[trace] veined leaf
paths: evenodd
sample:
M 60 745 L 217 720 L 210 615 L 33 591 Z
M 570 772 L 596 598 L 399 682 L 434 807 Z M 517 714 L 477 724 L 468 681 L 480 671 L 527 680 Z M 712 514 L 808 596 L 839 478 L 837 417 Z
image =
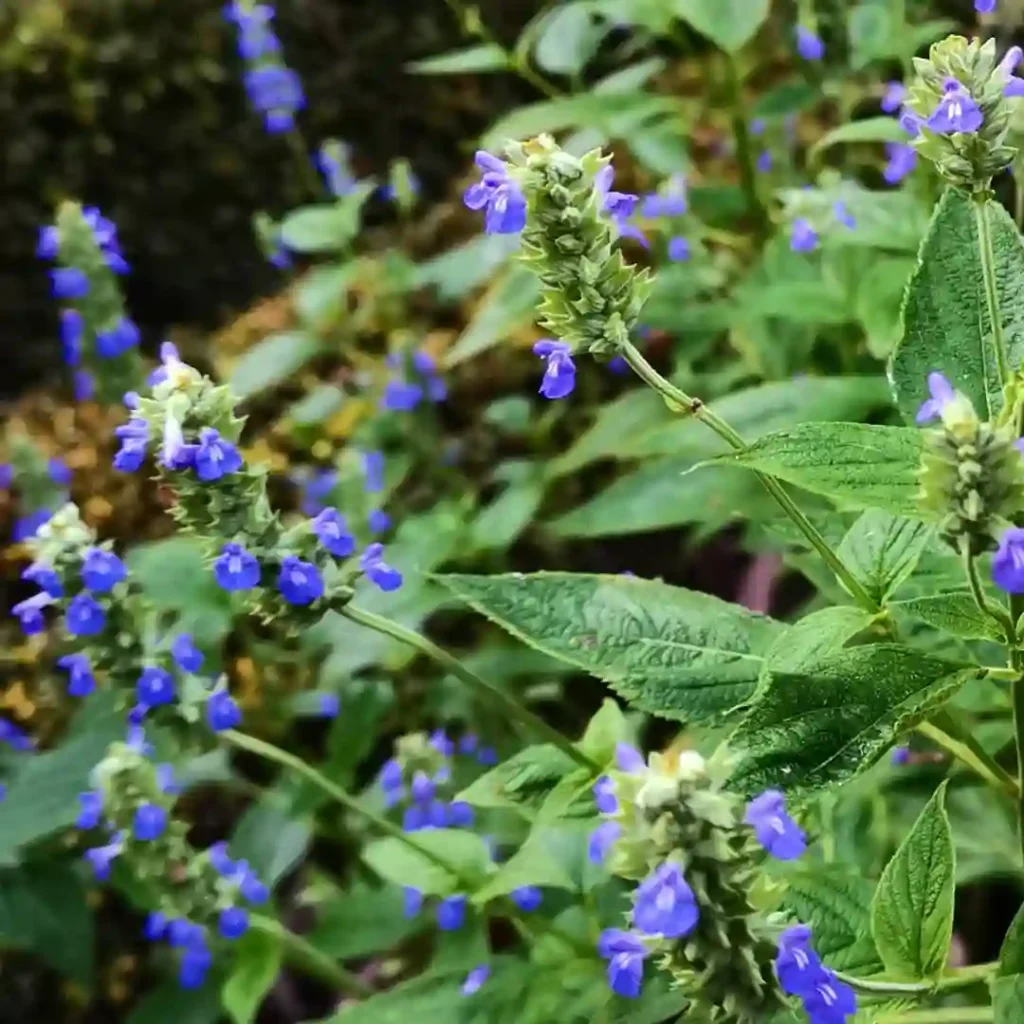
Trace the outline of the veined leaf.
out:
M 769 11 L 769 0 L 671 0 L 671 4 L 677 16 L 687 22 L 695 29 L 725 51 L 735 53 L 753 38 L 767 18 Z
M 930 528 L 920 522 L 893 516 L 881 510 L 868 510 L 862 514 L 852 526 L 840 545 L 837 553 L 876 601 L 881 603 L 909 576 L 932 535 Z
M 509 54 L 497 43 L 483 43 L 410 63 L 405 68 L 411 72 L 421 74 L 440 74 L 475 73 L 508 70 L 509 65 Z
M 231 971 L 222 988 L 222 1001 L 234 1024 L 252 1024 L 261 1005 L 279 973 L 282 957 L 282 942 L 277 936 L 261 931 L 251 930 L 234 943 L 234 955 Z
M 427 854 L 418 852 L 408 843 L 389 837 L 372 842 L 363 849 L 362 858 L 381 878 L 398 885 L 414 887 L 426 894 L 446 896 L 464 890 L 464 884 L 477 885 L 487 876 L 492 866 L 489 850 L 481 837 L 475 833 L 453 829 L 422 830 L 411 837 L 412 844 L 426 850 Z M 458 878 L 427 856 L 431 851 L 460 873 Z

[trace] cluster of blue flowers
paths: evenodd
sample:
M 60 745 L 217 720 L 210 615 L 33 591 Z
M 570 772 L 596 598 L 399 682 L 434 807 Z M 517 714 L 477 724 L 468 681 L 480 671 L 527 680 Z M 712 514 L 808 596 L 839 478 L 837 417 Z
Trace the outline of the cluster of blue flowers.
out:
M 271 25 L 275 12 L 269 4 L 234 0 L 225 7 L 225 17 L 237 26 L 237 43 L 239 55 L 245 64 L 244 83 L 249 99 L 254 109 L 263 116 L 266 131 L 276 134 L 293 130 L 295 123 L 295 114 L 305 106 L 305 98 L 300 79 L 282 60 L 280 41 Z
M 801 924 L 788 928 L 779 938 L 775 968 L 780 984 L 785 992 L 800 999 L 811 1024 L 843 1024 L 857 1012 L 857 1002 L 854 990 L 838 978 L 835 973 L 827 968 L 810 946 L 811 928 Z
M 447 389 L 434 360 L 428 353 L 419 350 L 412 353 L 407 365 L 402 353 L 391 353 L 386 359 L 386 365 L 394 373 L 385 386 L 380 401 L 380 409 L 393 412 L 408 412 L 416 408 L 424 399 L 434 403 L 443 402 L 447 395 Z

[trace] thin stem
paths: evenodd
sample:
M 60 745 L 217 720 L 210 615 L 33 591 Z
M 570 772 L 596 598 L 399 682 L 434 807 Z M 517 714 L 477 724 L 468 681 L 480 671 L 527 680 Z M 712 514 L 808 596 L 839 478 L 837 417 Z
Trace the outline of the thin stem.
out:
M 1010 647 L 1010 665 L 1017 672 L 1017 676 L 1011 683 L 1011 703 L 1017 765 L 1018 800 L 1017 804 L 1018 822 L 1018 833 L 1022 856 L 1024 861 L 1024 654 L 1015 646 Z M 1018 622 L 1024 609 L 1024 595 L 1010 594 L 1009 599 L 1010 618 L 1014 623 Z
M 1016 642 L 1014 620 L 1003 610 L 989 601 L 984 592 L 978 571 L 976 559 L 971 550 L 969 538 L 964 537 L 960 544 L 961 563 L 973 598 L 980 611 L 998 623 L 1006 639 L 1008 645 L 1013 646 Z
M 508 715 L 522 723 L 548 742 L 557 747 L 578 764 L 596 774 L 602 767 L 589 758 L 557 730 L 509 696 L 502 690 L 467 668 L 454 656 L 418 633 L 387 618 L 351 605 L 339 608 L 340 614 L 353 621 L 387 635 L 416 649 L 438 663 L 466 684 L 500 706 Z
M 843 562 L 781 484 L 772 477 L 755 470 L 754 474 L 807 539 L 859 605 L 873 613 L 878 613 L 880 606 Z M 674 411 L 691 414 L 736 450 L 745 449 L 745 442 L 738 432 L 708 408 L 701 400 L 693 398 L 673 385 L 654 369 L 632 343 L 627 341 L 622 348 L 622 354 L 633 369 L 646 383 L 660 393 Z
M 1005 389 L 1011 378 L 995 273 L 995 263 L 991 227 L 988 213 L 990 198 L 988 193 L 974 196 L 974 208 L 987 309 L 991 325 L 1000 384 Z
M 347 994 L 361 998 L 367 998 L 374 994 L 374 989 L 357 976 L 340 965 L 329 956 L 311 945 L 306 939 L 286 928 L 275 919 L 255 915 L 250 918 L 251 929 L 276 937 L 281 941 L 288 959 L 295 965 Z
M 768 223 L 767 212 L 758 192 L 755 161 L 748 124 L 748 119 L 739 70 L 735 56 L 729 53 L 726 57 L 727 77 L 732 126 L 736 147 L 736 152 L 742 188 L 746 198 L 748 211 L 755 220 L 758 233 L 764 233 Z
M 882 995 L 920 995 L 947 992 L 985 982 L 998 966 L 996 962 L 991 962 L 962 968 L 932 981 L 914 982 L 892 982 L 881 980 L 863 979 L 837 971 L 836 976 L 857 990 L 866 993 Z
M 994 1012 L 991 1006 L 985 1007 L 952 1007 L 929 1009 L 919 1009 L 888 1014 L 878 1019 L 878 1024 L 991 1024 L 994 1020 Z
M 1018 781 L 989 755 L 968 730 L 959 725 L 948 713 L 942 712 L 929 721 L 921 722 L 915 730 L 968 767 L 994 787 L 1016 799 L 1018 795 Z

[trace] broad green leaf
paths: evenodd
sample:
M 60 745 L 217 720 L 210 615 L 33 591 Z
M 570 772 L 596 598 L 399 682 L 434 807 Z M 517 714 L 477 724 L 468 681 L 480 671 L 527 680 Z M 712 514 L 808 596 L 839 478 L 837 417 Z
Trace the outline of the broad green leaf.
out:
M 954 900 L 955 855 L 949 822 L 944 805 L 946 784 L 944 780 L 927 804 L 883 872 L 872 902 L 871 921 L 873 937 L 887 971 L 898 977 L 925 978 L 938 976 L 948 959 L 952 935 Z
M 742 315 L 834 327 L 849 323 L 855 318 L 854 310 L 836 281 L 826 278 L 818 281 L 782 281 L 757 291 L 742 306 Z
M 233 366 L 228 385 L 233 394 L 239 399 L 245 399 L 280 384 L 312 360 L 321 350 L 321 342 L 316 336 L 302 331 L 290 331 L 271 335 L 246 351 Z
M 558 857 L 558 845 L 559 833 L 566 830 L 546 827 L 541 827 L 534 830 L 527 840 L 511 858 L 500 866 L 497 872 L 489 878 L 486 884 L 474 893 L 473 902 L 481 906 L 496 897 L 510 893 L 519 887 L 529 885 L 573 891 L 576 887 L 575 882 Z
M 907 133 L 896 118 L 889 116 L 877 116 L 843 124 L 828 132 L 814 144 L 809 154 L 813 160 L 824 150 L 839 143 L 862 143 L 867 142 L 888 143 L 905 143 L 908 138 Z
M 847 780 L 882 756 L 900 734 L 918 724 L 950 698 L 977 670 L 898 645 L 880 644 L 836 651 L 794 673 L 766 671 L 764 686 L 750 712 L 729 742 L 742 759 L 734 774 L 734 785 L 746 793 L 773 787 L 789 792 L 810 791 Z
M 887 359 L 901 335 L 901 309 L 907 281 L 916 264 L 908 259 L 901 257 L 890 259 L 876 259 L 860 279 L 855 300 L 855 313 L 866 335 L 867 346 L 872 355 L 880 359 Z
M 674 13 L 722 49 L 734 54 L 753 38 L 768 17 L 770 4 L 768 0 L 671 0 Z
M 565 753 L 549 743 L 526 747 L 481 776 L 457 797 L 479 807 L 524 807 L 539 805 L 559 782 L 575 770 L 578 765 Z
M 630 742 L 631 738 L 628 724 L 619 705 L 615 700 L 606 698 L 598 711 L 590 720 L 578 745 L 580 750 L 592 760 L 600 764 L 610 763 L 614 757 L 617 744 Z
M 286 415 L 289 422 L 296 427 L 311 426 L 322 423 L 339 410 L 345 401 L 345 393 L 335 385 L 321 384 L 316 387 L 303 398 L 291 405 L 288 409 Z
M 879 508 L 894 514 L 921 518 L 917 498 L 919 487 L 917 477 L 922 446 L 921 431 L 909 428 L 848 423 L 807 423 L 763 437 L 736 454 L 719 457 L 720 464 L 744 466 L 779 478 L 831 499 L 845 509 Z
M 938 370 L 972 400 L 981 419 L 991 419 L 1003 404 L 991 324 L 985 297 L 976 218 L 978 207 L 967 194 L 950 187 L 939 201 L 920 252 L 920 261 L 909 285 L 903 313 L 904 332 L 891 360 L 890 375 L 898 405 L 907 421 L 911 421 L 927 395 L 927 373 Z M 1024 243 L 1011 217 L 997 201 L 990 201 L 980 208 L 988 218 L 995 264 L 994 270 L 1010 373 L 1016 372 L 1024 361 Z
M 420 74 L 448 74 L 473 73 L 508 70 L 509 65 L 509 54 L 497 43 L 483 43 L 406 64 L 406 70 Z
M 224 1008 L 235 1024 L 252 1024 L 265 997 L 275 982 L 281 967 L 282 955 L 281 941 L 276 935 L 252 929 L 232 944 L 233 957 L 231 969 L 222 989 L 222 999 Z
M 87 905 L 85 887 L 70 862 L 31 862 L 19 868 L 0 870 L 0 947 L 11 947 L 28 950 L 39 955 L 67 977 L 85 987 L 92 985 L 94 941 L 93 914 Z M 3 817 L 0 811 L 0 830 L 3 826 Z
M 993 1024 L 1017 1024 L 1024 1019 L 1024 974 L 1017 974 L 1006 977 L 998 977 L 992 980 L 991 984 L 993 1017 Z
M 840 865 L 802 864 L 795 872 L 786 876 L 786 894 L 782 904 L 798 920 L 812 927 L 815 950 L 830 967 L 859 975 L 868 975 L 880 972 L 882 966 L 870 935 L 870 909 L 874 887 L 871 882 Z
M 427 920 L 422 917 L 408 918 L 404 912 L 404 896 L 400 885 L 389 885 L 379 888 L 361 886 L 350 892 L 342 894 L 318 906 L 316 927 L 306 938 L 317 949 L 338 960 L 362 957 L 391 949 L 410 935 L 427 927 Z
M 892 612 L 906 614 L 938 629 L 966 639 L 985 639 L 1000 641 L 1004 639 L 1001 630 L 992 618 L 982 613 L 969 593 L 960 591 L 891 601 L 888 606 Z
M 384 879 L 395 884 L 417 888 L 427 895 L 446 895 L 465 890 L 466 884 L 475 888 L 487 875 L 492 865 L 488 848 L 480 836 L 472 832 L 450 829 L 420 831 L 411 835 L 406 843 L 395 837 L 389 837 L 372 842 L 363 849 L 362 858 L 368 866 Z M 449 870 L 414 848 L 418 847 L 440 858 L 458 873 L 458 878 Z
M 769 507 L 770 500 L 756 478 L 735 468 L 714 465 L 695 468 L 691 459 L 670 458 L 647 463 L 618 479 L 587 502 L 546 525 L 557 536 L 565 538 L 620 536 L 693 524 L 700 525 L 704 534 L 712 534 L 746 513 L 753 519 L 755 509 Z
M 280 226 L 280 239 L 287 247 L 299 253 L 341 252 L 348 247 L 359 231 L 361 211 L 367 199 L 376 187 L 373 182 L 360 182 L 355 188 L 336 203 L 305 206 L 297 209 L 285 217 Z
M 602 40 L 614 27 L 606 20 L 594 18 L 584 3 L 567 3 L 551 10 L 538 27 L 539 35 L 534 50 L 534 54 L 537 64 L 544 69 L 555 74 L 574 74 L 581 71 L 594 55 Z
M 171 978 L 149 991 L 126 1018 L 124 1024 L 216 1024 L 223 1019 L 219 988 L 209 976 L 206 983 L 197 989 L 182 989 L 176 978 Z
M 302 859 L 308 849 L 312 836 L 312 826 L 310 821 L 291 816 L 286 811 L 287 796 L 282 791 L 271 791 L 249 807 L 236 826 L 230 845 L 230 853 L 236 859 L 245 859 L 264 883 L 271 888 Z
M 0 865 L 15 862 L 19 848 L 72 824 L 78 816 L 78 795 L 90 787 L 90 773 L 112 742 L 124 738 L 124 716 L 114 710 L 111 693 L 97 692 L 88 698 L 75 717 L 84 719 L 81 726 L 74 722 L 75 731 L 54 749 L 19 760 L 19 771 L 9 783 L 6 797 L 0 804 Z
M 470 322 L 444 358 L 444 368 L 449 369 L 485 351 L 506 339 L 531 319 L 539 298 L 540 288 L 535 275 L 520 266 L 514 266 L 497 279 L 476 309 Z
M 826 654 L 840 649 L 851 639 L 868 628 L 873 620 L 873 615 L 855 606 L 835 606 L 818 610 L 807 615 L 781 633 L 768 651 L 765 657 L 766 668 L 775 672 L 800 672 L 806 665 L 816 663 Z
M 920 555 L 932 536 L 930 528 L 919 522 L 893 516 L 881 510 L 868 510 L 862 514 L 849 530 L 839 547 L 838 554 L 877 603 L 882 603 L 912 572 Z
M 531 523 L 543 499 L 544 491 L 542 482 L 538 479 L 530 479 L 521 483 L 509 486 L 488 505 L 481 509 L 476 518 L 471 522 L 469 543 L 474 551 L 501 550 L 507 549 Z
M 321 1024 L 411 1024 L 415 1022 L 445 1022 L 458 1020 L 457 1012 L 464 999 L 460 991 L 467 971 L 464 966 L 455 971 L 429 972 L 399 983 L 360 1002 L 346 1006 L 325 1020 Z
M 1018 974 L 1024 973 L 1024 905 L 1018 911 L 1006 932 L 999 955 L 997 974 L 1002 977 L 1008 977 Z
M 346 308 L 348 299 L 348 288 L 359 266 L 355 261 L 313 267 L 296 284 L 294 290 L 294 305 L 302 326 L 314 331 L 323 331 L 335 325 Z
M 518 238 L 512 236 L 479 234 L 418 265 L 416 269 L 415 287 L 434 287 L 440 299 L 448 301 L 462 298 L 474 289 L 486 283 L 515 250 L 510 243 L 518 247 Z
M 451 575 L 435 577 L 452 593 L 526 643 L 603 679 L 622 697 L 641 710 L 674 720 L 713 721 L 734 710 L 753 694 L 766 651 L 782 627 L 777 622 L 705 594 L 637 578 L 554 572 L 489 576 Z

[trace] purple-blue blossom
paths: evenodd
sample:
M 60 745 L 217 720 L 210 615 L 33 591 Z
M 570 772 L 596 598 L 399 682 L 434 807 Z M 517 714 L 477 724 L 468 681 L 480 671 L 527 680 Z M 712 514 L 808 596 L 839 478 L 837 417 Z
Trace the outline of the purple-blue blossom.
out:
M 574 390 L 576 367 L 572 358 L 570 345 L 551 339 L 542 339 L 534 344 L 533 352 L 545 361 L 545 370 L 539 390 L 540 394 L 549 399 L 562 399 Z
M 464 204 L 471 210 L 485 209 L 485 232 L 491 234 L 517 234 L 526 224 L 526 200 L 518 183 L 508 175 L 509 168 L 502 159 L 480 149 L 473 159 L 482 172 L 481 180 L 468 188 L 463 195 Z
M 615 783 L 608 775 L 602 775 L 593 784 L 592 788 L 596 809 L 603 814 L 614 814 L 618 809 L 618 801 L 615 795 Z
M 234 940 L 240 938 L 249 928 L 249 916 L 247 911 L 238 907 L 227 907 L 221 911 L 218 920 L 218 933 L 227 940 Z
M 141 705 L 150 708 L 170 704 L 175 700 L 175 687 L 173 678 L 167 670 L 159 666 L 147 666 L 142 669 L 136 683 L 136 694 Z
M 790 237 L 790 248 L 796 252 L 811 252 L 818 246 L 818 235 L 807 219 L 798 216 L 791 224 Z
M 133 819 L 133 836 L 140 841 L 151 841 L 157 839 L 165 831 L 168 820 L 168 815 L 166 809 L 160 805 L 151 803 L 143 803 L 136 809 Z
M 811 930 L 807 925 L 800 924 L 787 928 L 779 937 L 777 955 L 775 961 L 775 971 L 783 991 L 790 995 L 800 996 L 811 989 L 821 969 L 821 961 L 811 947 Z
M 65 268 L 56 268 L 50 271 L 51 285 L 51 292 L 54 298 L 62 300 L 76 300 L 84 298 L 90 291 L 89 279 L 83 271 L 76 267 L 67 267 Z
M 135 472 L 141 467 L 146 458 L 149 433 L 148 421 L 133 413 L 128 422 L 117 427 L 114 432 L 122 445 L 112 460 L 114 468 L 122 472 Z
M 36 635 L 45 629 L 45 618 L 43 614 L 43 609 L 54 603 L 54 598 L 48 593 L 44 591 L 14 605 L 12 611 L 19 620 L 22 631 L 28 636 Z
M 227 474 L 236 472 L 242 468 L 243 460 L 237 448 L 232 442 L 221 437 L 220 432 L 211 427 L 203 427 L 200 432 L 199 441 L 192 460 L 197 475 L 202 482 L 212 482 L 220 479 Z
M 943 88 L 943 95 L 936 108 L 925 123 L 930 130 L 942 134 L 960 133 L 969 134 L 976 132 L 982 125 L 984 118 L 980 108 L 964 85 L 952 77 L 946 77 Z
M 212 731 L 219 732 L 237 728 L 242 722 L 242 711 L 229 692 L 225 689 L 217 689 L 209 697 L 206 704 L 206 721 Z
M 80 364 L 82 352 L 82 342 L 84 334 L 84 319 L 79 311 L 73 308 L 61 309 L 59 316 L 59 326 L 64 362 L 68 365 L 73 367 Z
M 468 997 L 478 991 L 490 975 L 491 969 L 489 965 L 485 964 L 481 964 L 470 971 L 467 975 L 461 987 L 461 994 Z
M 622 830 L 621 825 L 614 821 L 606 821 L 594 829 L 588 840 L 588 860 L 597 865 L 603 865 L 611 849 L 621 834 Z
M 63 596 L 64 590 L 59 576 L 50 566 L 41 562 L 34 562 L 21 573 L 21 579 L 34 583 L 52 597 L 59 598 Z
M 1010 594 L 1024 594 L 1024 528 L 1011 526 L 1004 531 L 999 540 L 998 547 L 992 558 L 992 579 L 996 586 Z
M 101 632 L 106 624 L 106 614 L 103 608 L 90 594 L 80 593 L 73 598 L 67 607 L 65 619 L 65 626 L 69 634 L 73 636 L 92 636 Z
M 613 993 L 625 998 L 638 998 L 642 987 L 644 964 L 644 959 L 649 954 L 640 936 L 619 929 L 606 929 L 601 935 L 598 944 L 598 954 L 608 962 L 607 971 L 607 982 Z
M 680 865 L 675 863 L 666 863 L 661 865 L 646 879 L 638 887 L 634 894 L 633 923 L 638 930 L 648 935 L 661 935 L 667 938 L 679 938 L 690 933 L 699 921 L 699 911 L 694 893 L 684 879 Z
M 947 406 L 954 401 L 956 394 L 955 390 L 949 381 L 941 372 L 933 371 L 928 374 L 927 381 L 929 396 L 920 406 L 915 417 L 915 422 L 919 425 L 924 425 L 942 416 Z
M 887 162 L 883 170 L 883 176 L 886 182 L 893 185 L 897 184 L 913 171 L 917 162 L 917 152 L 912 146 L 901 143 L 890 142 L 885 144 Z
M 667 254 L 670 261 L 675 262 L 684 262 L 690 259 L 691 253 L 691 249 L 689 241 L 684 236 L 675 236 L 669 239 L 667 247 Z
M 902 766 L 910 762 L 911 752 L 910 747 L 906 745 L 900 745 L 893 748 L 891 752 L 890 758 L 892 766 Z
M 26 752 L 34 748 L 34 744 L 31 738 L 21 729 L 5 718 L 0 718 L 0 743 L 5 743 L 15 751 Z
M 100 358 L 109 359 L 118 357 L 138 345 L 141 339 L 141 334 L 136 324 L 130 319 L 122 316 L 111 328 L 96 332 L 96 353 Z
M 467 900 L 466 895 L 457 894 L 442 899 L 436 910 L 436 918 L 439 929 L 443 931 L 454 931 L 460 929 L 464 923 Z
M 887 84 L 880 103 L 882 111 L 889 114 L 894 114 L 902 105 L 906 96 L 907 91 L 905 85 L 899 81 L 890 81 Z
M 974 8 L 977 13 L 982 14 L 991 14 L 995 12 L 997 3 L 997 0 L 974 0 Z
M 75 653 L 59 657 L 56 664 L 70 673 L 67 690 L 68 695 L 74 697 L 85 697 L 95 689 L 96 682 L 88 656 L 83 653 Z
M 127 569 L 119 557 L 112 552 L 99 548 L 90 548 L 85 552 L 80 572 L 82 581 L 86 588 L 96 593 L 105 593 L 111 591 L 117 584 L 127 579 Z
M 215 580 L 222 589 L 229 591 L 251 589 L 260 583 L 260 566 L 257 559 L 238 544 L 231 542 L 225 544 L 213 565 Z
M 286 555 L 281 563 L 277 584 L 279 591 L 288 603 L 297 606 L 305 606 L 320 598 L 324 592 L 324 581 L 317 567 L 311 563 L 302 560 L 294 555 Z
M 196 673 L 200 671 L 204 662 L 204 655 L 196 646 L 192 636 L 186 632 L 177 635 L 171 645 L 170 652 L 176 664 L 183 672 Z
M 768 790 L 748 802 L 744 818 L 744 822 L 753 828 L 758 841 L 770 855 L 780 860 L 798 859 L 806 850 L 806 838 L 803 832 L 786 811 L 784 794 L 776 790 Z
M 102 819 L 103 811 L 103 800 L 101 794 L 96 791 L 87 791 L 79 794 L 79 813 L 75 823 L 78 829 L 87 830 L 97 827 Z
M 360 568 L 370 581 L 381 590 L 387 592 L 396 590 L 401 586 L 403 579 L 400 572 L 383 561 L 383 545 L 377 541 L 368 545 L 360 557 Z
M 825 52 L 824 44 L 815 32 L 803 25 L 798 25 L 796 31 L 796 39 L 797 53 L 805 60 L 818 62 L 823 59 Z
M 543 900 L 543 896 L 541 890 L 535 886 L 528 885 L 516 888 L 510 893 L 510 897 L 517 907 L 524 912 L 532 912 L 536 910 L 540 907 Z
M 93 870 L 95 878 L 99 881 L 104 881 L 109 879 L 113 861 L 123 852 L 124 846 L 125 832 L 120 832 L 106 845 L 88 850 L 85 855 Z

